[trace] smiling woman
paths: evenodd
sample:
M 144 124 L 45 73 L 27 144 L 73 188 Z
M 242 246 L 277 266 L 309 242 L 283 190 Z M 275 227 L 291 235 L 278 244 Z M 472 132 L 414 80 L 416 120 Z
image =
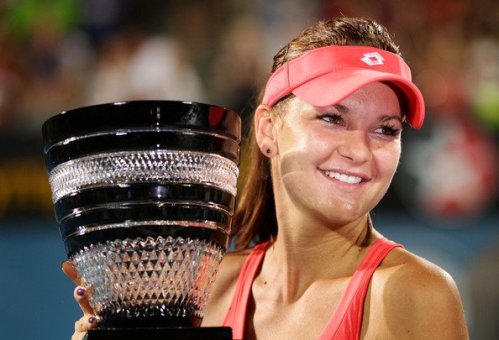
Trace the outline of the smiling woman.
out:
M 308 227 L 315 228 L 309 233 L 316 234 L 358 219 L 365 219 L 365 214 L 375 206 L 386 192 L 395 172 L 400 157 L 400 133 L 402 128 L 400 107 L 397 95 L 388 85 L 376 82 L 367 85 L 340 102 L 340 111 L 337 106 L 315 107 L 296 97 L 288 99 L 286 113 L 273 116 L 267 113 L 268 108 L 263 106 L 256 112 L 257 136 L 259 143 L 267 145 L 279 152 L 273 158 L 272 176 L 274 183 L 273 188 L 276 201 L 291 203 L 276 204 L 277 214 L 282 216 L 283 228 L 289 228 L 298 216 L 292 216 L 296 213 L 302 218 L 305 212 L 310 215 L 306 219 L 320 217 L 321 223 L 309 223 Z
M 233 236 L 238 250 L 224 258 L 206 309 L 202 326 L 232 326 L 234 339 L 464 339 L 468 337 L 460 297 L 452 278 L 440 268 L 381 235 L 371 223 L 370 212 L 385 195 L 398 165 L 401 152 L 401 135 L 405 121 L 414 128 L 420 128 L 424 119 L 424 103 L 420 92 L 411 80 L 411 73 L 385 28 L 370 20 L 355 18 L 339 18 L 314 24 L 278 52 L 260 104 L 255 111 L 247 158 L 249 162 L 242 184 L 234 220 Z M 81 338 L 86 330 L 96 327 L 98 323 L 87 303 L 88 293 L 77 286 L 75 295 L 85 314 L 76 324 L 74 339 Z M 77 281 L 74 271 L 66 263 L 65 272 Z

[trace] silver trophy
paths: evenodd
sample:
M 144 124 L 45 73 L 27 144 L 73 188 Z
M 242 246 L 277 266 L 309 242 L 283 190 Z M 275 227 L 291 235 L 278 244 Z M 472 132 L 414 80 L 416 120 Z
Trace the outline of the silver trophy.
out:
M 129 332 L 156 329 L 196 329 L 201 324 L 205 304 L 227 245 L 236 195 L 241 127 L 240 117 L 234 112 L 222 107 L 200 103 L 169 101 L 132 101 L 84 107 L 60 113 L 46 121 L 43 126 L 44 152 L 56 217 L 68 256 L 73 262 L 84 283 L 92 290 L 91 304 L 96 314 L 101 317 L 100 330 L 108 331 L 105 336 L 109 340 L 111 330 Z

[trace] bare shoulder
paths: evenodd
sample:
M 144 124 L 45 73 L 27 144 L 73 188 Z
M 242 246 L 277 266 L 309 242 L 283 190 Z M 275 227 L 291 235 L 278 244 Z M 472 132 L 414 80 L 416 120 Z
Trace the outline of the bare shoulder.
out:
M 241 251 L 233 252 L 228 252 L 224 257 L 220 265 L 219 269 L 213 290 L 211 295 L 216 297 L 218 293 L 219 294 L 225 294 L 228 288 L 235 285 L 241 269 L 247 257 L 251 250 L 247 249 Z
M 220 265 L 214 285 L 210 293 L 205 309 L 203 321 L 203 326 L 220 326 L 230 305 L 234 293 L 237 280 L 241 269 L 250 251 L 251 250 L 241 250 L 243 251 L 230 252 L 225 255 Z
M 397 248 L 390 253 L 384 261 L 375 275 L 376 285 L 373 289 L 378 289 L 377 298 L 383 307 L 383 317 L 386 330 L 392 337 L 400 339 L 408 338 L 441 339 L 468 339 L 462 304 L 456 284 L 452 277 L 440 267 L 402 248 Z

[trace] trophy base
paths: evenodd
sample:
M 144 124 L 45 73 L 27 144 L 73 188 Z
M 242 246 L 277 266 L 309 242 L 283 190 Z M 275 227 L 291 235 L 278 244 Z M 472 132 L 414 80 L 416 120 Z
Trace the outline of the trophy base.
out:
M 229 327 L 171 327 L 167 328 L 132 328 L 124 329 L 120 328 L 104 329 L 98 329 L 90 330 L 84 338 L 84 340 L 134 340 L 138 339 L 143 340 L 161 339 L 176 340 L 189 340 L 193 339 L 200 340 L 232 340 L 232 329 Z

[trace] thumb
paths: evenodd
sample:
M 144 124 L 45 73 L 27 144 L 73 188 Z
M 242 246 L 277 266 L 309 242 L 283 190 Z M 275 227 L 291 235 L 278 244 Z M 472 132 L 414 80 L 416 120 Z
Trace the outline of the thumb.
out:
M 78 275 L 76 270 L 72 262 L 68 260 L 66 260 L 62 262 L 61 266 L 63 273 L 77 285 L 81 285 L 81 279 Z

